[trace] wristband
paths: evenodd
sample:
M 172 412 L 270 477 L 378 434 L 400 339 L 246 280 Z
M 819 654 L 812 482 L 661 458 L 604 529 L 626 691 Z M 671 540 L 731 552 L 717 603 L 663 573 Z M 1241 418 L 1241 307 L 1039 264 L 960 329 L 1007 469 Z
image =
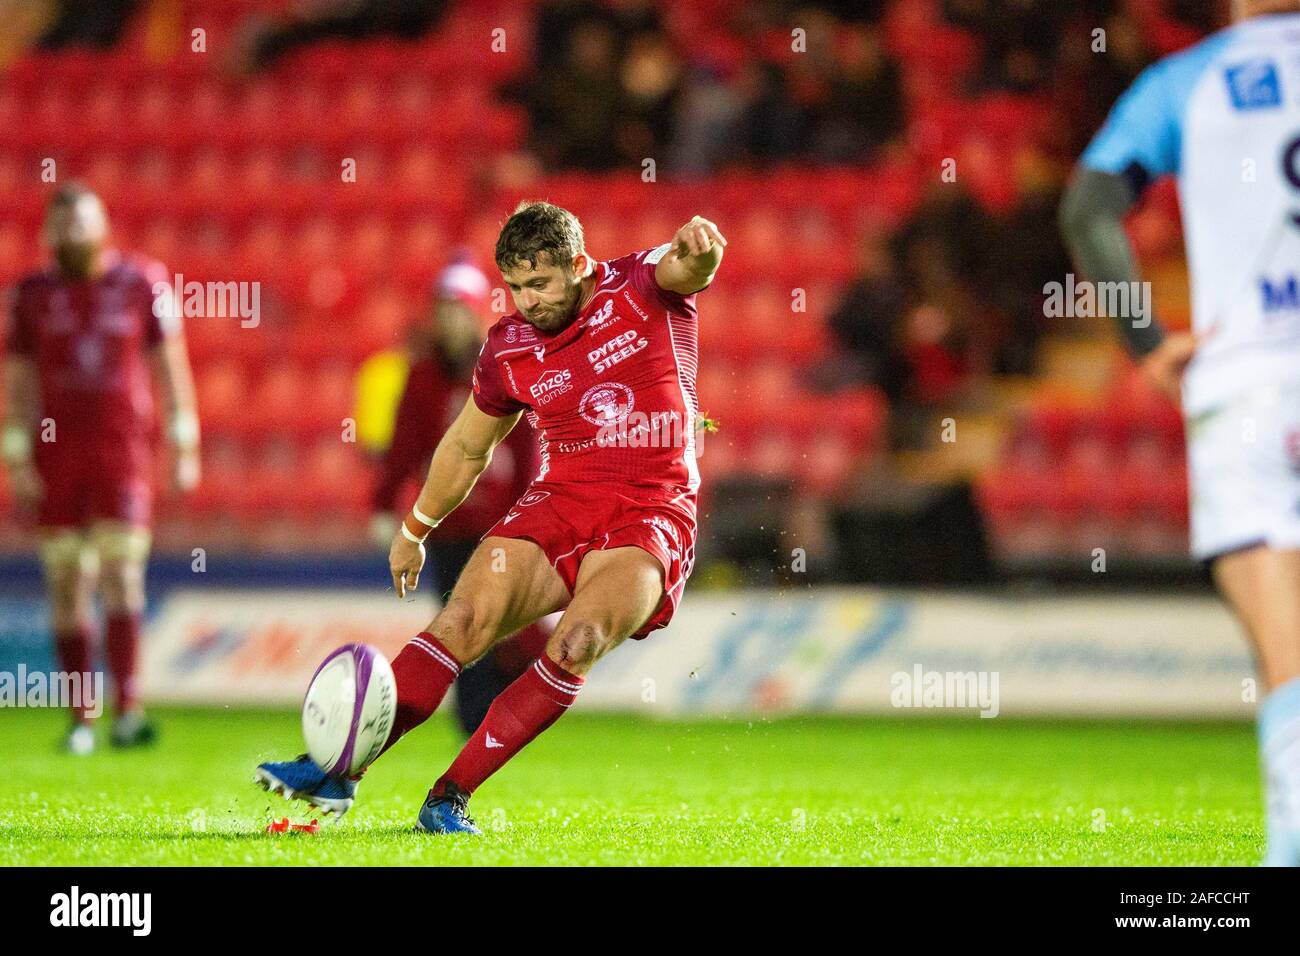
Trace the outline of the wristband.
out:
M 197 447 L 199 439 L 199 423 L 194 411 L 176 411 L 170 418 L 168 430 L 169 436 L 175 447 L 183 451 L 191 451 Z
M 404 518 L 401 528 L 403 536 L 413 543 L 422 543 L 427 536 L 439 523 L 438 519 L 431 518 L 420 511 L 417 507 L 413 507 L 411 513 Z

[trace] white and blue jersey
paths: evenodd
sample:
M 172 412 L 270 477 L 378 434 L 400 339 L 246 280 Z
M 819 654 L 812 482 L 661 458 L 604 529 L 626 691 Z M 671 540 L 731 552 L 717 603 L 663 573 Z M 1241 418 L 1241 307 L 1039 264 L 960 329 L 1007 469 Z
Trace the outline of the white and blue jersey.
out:
M 1086 168 L 1129 177 L 1139 186 L 1168 173 L 1178 179 L 1191 282 L 1194 329 L 1203 342 L 1184 380 L 1183 401 L 1189 415 L 1210 411 L 1259 384 L 1300 383 L 1300 13 L 1249 18 L 1149 67 L 1122 97 L 1080 161 Z

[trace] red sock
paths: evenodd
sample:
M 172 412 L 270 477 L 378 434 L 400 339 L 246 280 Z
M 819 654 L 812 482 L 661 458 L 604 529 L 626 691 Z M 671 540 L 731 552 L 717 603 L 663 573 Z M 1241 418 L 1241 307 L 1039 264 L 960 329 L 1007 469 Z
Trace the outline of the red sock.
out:
M 493 701 L 481 725 L 469 739 L 453 763 L 433 787 L 434 792 L 440 792 L 449 781 L 469 794 L 525 746 L 555 722 L 574 701 L 584 682 L 583 678 L 569 673 L 543 655 Z
M 114 681 L 115 693 L 115 714 L 120 715 L 133 709 L 138 703 L 136 684 L 138 650 L 141 628 L 141 615 L 137 613 L 114 613 L 107 616 L 105 634 L 105 657 Z
M 81 623 L 76 628 L 55 632 L 55 650 L 60 671 L 66 674 L 78 673 L 83 675 L 91 673 L 91 637 L 89 625 Z M 87 706 L 74 709 L 74 718 L 81 723 L 90 720 Z M 87 702 L 83 692 L 83 705 Z
M 396 684 L 398 701 L 392 729 L 381 753 L 385 752 L 406 733 L 422 723 L 432 715 L 461 670 L 460 664 L 441 642 L 429 632 L 422 632 L 405 646 L 392 663 Z
M 496 667 L 501 674 L 510 679 L 516 678 L 530 666 L 536 658 L 543 655 L 548 641 L 554 630 L 554 623 L 539 621 L 522 629 L 513 636 L 497 645 L 494 656 Z

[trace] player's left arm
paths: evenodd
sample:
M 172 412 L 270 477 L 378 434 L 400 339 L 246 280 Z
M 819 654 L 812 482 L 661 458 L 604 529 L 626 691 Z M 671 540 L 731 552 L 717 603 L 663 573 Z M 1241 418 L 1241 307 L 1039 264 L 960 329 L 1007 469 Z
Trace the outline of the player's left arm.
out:
M 166 434 L 174 454 L 173 480 L 178 490 L 187 491 L 193 489 L 200 480 L 200 463 L 199 446 L 200 432 L 193 376 L 182 331 L 177 327 L 153 347 L 151 359 L 155 375 L 161 386 L 166 414 Z
M 670 243 L 670 248 L 655 265 L 655 281 L 663 289 L 686 296 L 701 291 L 711 283 L 720 265 L 727 242 L 714 223 L 696 215 L 677 231 Z
M 1063 236 L 1083 277 L 1097 283 L 1137 283 L 1141 278 L 1138 261 L 1124 227 L 1124 218 L 1156 178 L 1180 172 L 1182 116 L 1188 96 L 1203 66 L 1203 59 L 1182 57 L 1159 62 L 1146 70 L 1115 105 L 1105 125 L 1088 146 L 1062 199 L 1060 217 Z M 1191 333 L 1166 334 L 1149 309 L 1144 314 L 1111 316 L 1131 353 L 1151 381 L 1175 401 L 1179 398 L 1182 374 L 1195 353 L 1197 342 Z

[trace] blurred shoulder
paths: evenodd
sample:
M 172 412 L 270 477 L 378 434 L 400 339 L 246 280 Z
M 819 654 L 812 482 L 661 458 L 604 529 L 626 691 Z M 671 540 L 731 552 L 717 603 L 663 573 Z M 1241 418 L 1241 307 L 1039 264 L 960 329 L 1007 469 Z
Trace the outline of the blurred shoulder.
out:
M 151 289 L 158 283 L 170 284 L 173 279 L 165 265 L 160 261 L 144 255 L 135 253 L 124 253 L 119 255 L 116 267 L 128 281 L 144 284 Z

